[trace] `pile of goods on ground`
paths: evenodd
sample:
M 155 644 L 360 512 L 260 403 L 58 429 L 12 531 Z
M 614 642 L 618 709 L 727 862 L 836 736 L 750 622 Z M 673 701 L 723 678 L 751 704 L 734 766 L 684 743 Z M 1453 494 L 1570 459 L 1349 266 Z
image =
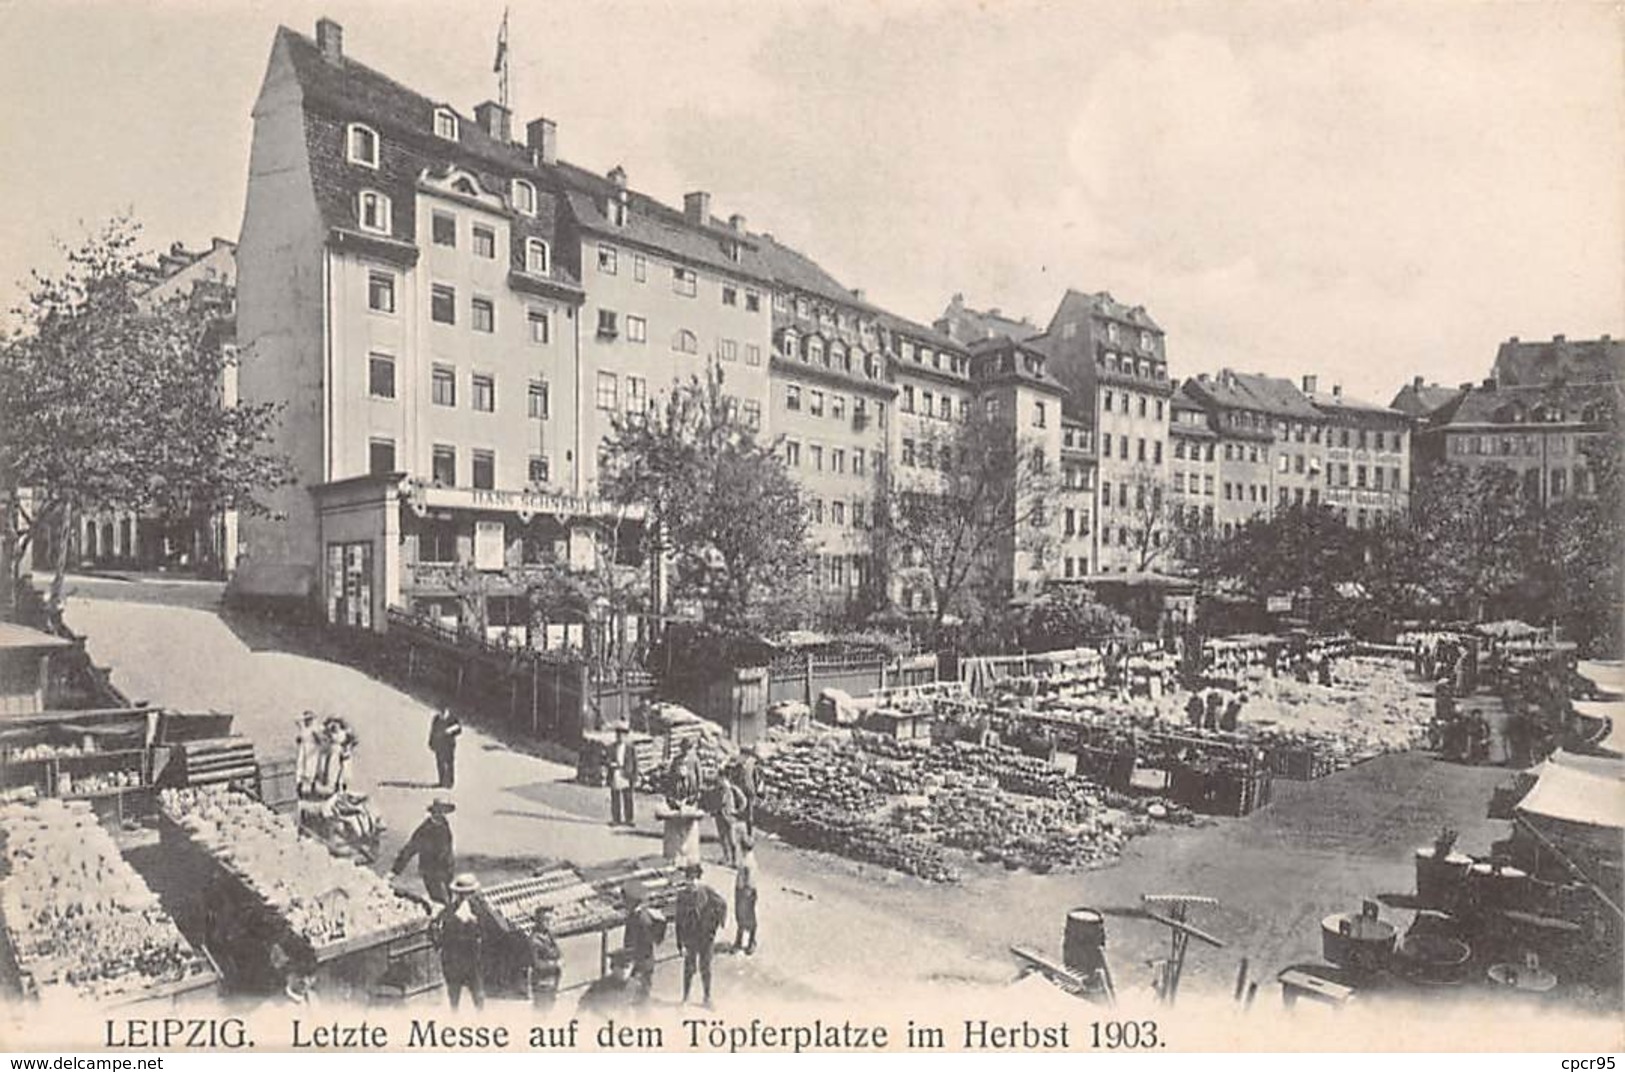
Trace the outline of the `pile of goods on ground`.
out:
M 0 808 L 0 859 L 4 859 L 5 877 L 0 880 L 0 908 L 15 960 L 39 988 L 66 986 L 92 1000 L 103 1001 L 137 993 L 155 986 L 210 974 L 207 964 L 192 950 L 156 897 L 124 859 L 87 804 L 49 799 L 30 804 L 10 804 Z
M 557 867 L 529 877 L 515 880 L 482 891 L 478 896 L 490 910 L 499 915 L 511 926 L 527 933 L 533 928 L 536 908 L 544 907 L 551 909 L 551 927 L 553 935 L 560 937 L 601 929 L 622 920 L 623 912 L 571 867 Z
M 801 739 L 763 760 L 761 821 L 792 842 L 883 865 L 934 880 L 952 880 L 958 873 L 948 849 L 966 850 L 984 860 L 1041 871 L 1088 866 L 1115 856 L 1129 837 L 1148 829 L 1150 814 L 1190 821 L 1189 813 L 1155 800 L 1131 800 L 1012 748 L 953 741 L 922 749 L 873 734 Z
M 292 823 L 241 792 L 218 786 L 164 790 L 160 795 L 160 809 L 198 848 L 213 859 L 291 928 L 293 933 L 316 948 L 426 919 L 426 909 L 398 893 L 379 875 L 351 861 L 334 856 L 321 842 L 302 836 Z

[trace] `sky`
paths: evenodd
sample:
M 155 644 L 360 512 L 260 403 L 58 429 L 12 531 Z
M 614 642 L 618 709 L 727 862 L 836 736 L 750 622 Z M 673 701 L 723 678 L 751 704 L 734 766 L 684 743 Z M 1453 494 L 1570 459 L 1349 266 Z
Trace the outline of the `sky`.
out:
M 1415 374 L 1449 385 L 1486 376 L 1500 340 L 1625 335 L 1625 10 L 1609 3 L 1555 2 L 1033 2 L 1029 0 L 513 0 L 510 27 L 516 127 L 541 114 L 558 121 L 561 157 L 599 172 L 624 164 L 634 187 L 677 205 L 686 190 L 710 190 L 716 215 L 739 213 L 897 313 L 929 323 L 957 291 L 972 305 L 1046 322 L 1067 287 L 1103 291 L 1149 310 L 1166 331 L 1171 376 L 1229 368 L 1340 383 L 1348 394 L 1384 402 Z M 343 24 L 347 54 L 465 112 L 497 92 L 492 60 L 503 0 L 363 2 L 0 0 L 0 286 L 9 308 L 30 268 L 59 266 L 57 247 L 117 212 L 134 212 L 153 247 L 238 234 L 255 96 L 279 22 L 309 34 L 323 13 Z

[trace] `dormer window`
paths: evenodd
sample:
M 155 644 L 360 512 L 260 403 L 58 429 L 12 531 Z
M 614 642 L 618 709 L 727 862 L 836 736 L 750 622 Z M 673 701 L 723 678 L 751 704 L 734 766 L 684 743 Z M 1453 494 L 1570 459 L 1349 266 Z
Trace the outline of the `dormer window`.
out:
M 825 348 L 823 341 L 816 337 L 810 337 L 807 341 L 807 359 L 810 363 L 827 364 L 827 360 Z
M 535 186 L 526 179 L 514 179 L 512 183 L 511 194 L 512 205 L 515 211 L 527 216 L 535 216 L 537 212 L 537 196 Z
M 544 240 L 534 237 L 525 239 L 525 258 L 526 270 L 531 273 L 539 275 L 546 275 L 550 273 L 550 248 Z
M 358 225 L 362 230 L 389 236 L 392 230 L 392 213 L 390 200 L 386 195 L 370 190 L 363 190 L 358 194 L 357 217 Z
M 781 336 L 781 350 L 785 356 L 793 356 L 797 355 L 798 347 L 798 334 L 792 329 L 786 329 Z
M 607 215 L 614 226 L 623 227 L 627 225 L 629 210 L 623 193 L 609 203 Z
M 347 128 L 347 158 L 350 163 L 376 169 L 379 165 L 379 137 L 376 131 L 362 124 L 352 123 Z
M 451 141 L 459 141 L 459 120 L 455 113 L 446 108 L 437 108 L 434 113 L 433 128 L 436 136 Z

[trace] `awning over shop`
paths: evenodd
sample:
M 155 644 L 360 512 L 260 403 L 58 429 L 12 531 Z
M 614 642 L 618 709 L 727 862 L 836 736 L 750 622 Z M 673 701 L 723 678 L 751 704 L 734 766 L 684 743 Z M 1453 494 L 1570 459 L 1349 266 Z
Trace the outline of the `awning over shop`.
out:
M 1593 768 L 1574 765 L 1574 760 L 1587 757 L 1571 757 L 1562 762 L 1552 759 L 1537 768 L 1538 781 L 1515 809 L 1525 818 L 1550 819 L 1604 829 L 1625 829 L 1625 779 L 1602 773 Z
M 1577 713 L 1588 718 L 1604 720 L 1610 724 L 1605 736 L 1596 742 L 1595 749 L 1614 758 L 1625 757 L 1625 702 L 1576 701 L 1570 701 Z
M 1625 693 L 1625 664 L 1617 661 L 1580 660 L 1577 668 L 1579 673 L 1604 690 L 1616 693 Z

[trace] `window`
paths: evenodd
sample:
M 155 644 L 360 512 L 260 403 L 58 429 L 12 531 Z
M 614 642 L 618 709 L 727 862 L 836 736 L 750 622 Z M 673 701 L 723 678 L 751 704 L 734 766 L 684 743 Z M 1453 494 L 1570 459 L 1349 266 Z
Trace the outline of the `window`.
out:
M 627 319 L 627 337 L 630 342 L 642 343 L 646 342 L 647 332 L 647 324 L 645 318 L 629 315 Z
M 1158 399 L 1155 404 L 1155 418 L 1160 421 L 1164 418 L 1164 402 L 1160 399 Z
M 1148 416 L 1148 397 L 1143 395 L 1138 397 L 1138 415 L 1143 418 Z
M 395 382 L 395 361 L 392 355 L 372 352 L 369 356 L 369 394 L 374 398 L 392 399 L 396 397 Z
M 841 500 L 833 500 L 831 504 L 831 520 L 833 524 L 842 525 L 846 524 L 846 503 Z M 831 564 L 833 574 L 840 563 L 840 559 L 834 559 Z
M 432 479 L 435 486 L 452 487 L 456 486 L 456 452 L 454 447 L 443 445 L 437 445 L 433 447 L 432 466 Z
M 639 283 L 646 282 L 647 276 L 647 259 L 645 255 L 638 253 L 633 256 L 633 272 L 634 280 Z
M 646 411 L 648 407 L 647 384 L 645 378 L 637 376 L 627 376 L 626 387 L 627 385 L 625 404 L 628 413 L 641 413 Z
M 490 451 L 475 450 L 472 457 L 472 486 L 477 489 L 484 489 L 488 490 L 494 488 L 495 464 L 494 453 Z
M 1153 463 L 1160 465 L 1163 461 L 1163 444 L 1160 440 L 1153 443 L 1154 451 Z
M 1046 407 L 1044 402 L 1035 402 L 1033 425 L 1036 427 L 1042 428 L 1046 427 Z M 943 400 L 945 410 L 948 406 L 949 400 L 945 397 Z
M 527 412 L 529 418 L 545 420 L 550 417 L 550 397 L 549 386 L 545 380 L 534 380 L 529 383 L 527 393 Z
M 679 266 L 673 268 L 673 281 L 672 286 L 673 292 L 685 296 L 694 297 L 697 292 L 697 277 L 695 271 Z
M 815 523 L 821 524 L 824 520 L 824 500 L 820 497 L 814 497 L 810 503 L 811 520 Z
M 617 314 L 613 311 L 600 309 L 598 313 L 597 333 L 599 337 L 612 338 L 618 334 L 617 321 Z
M 1367 467 L 1359 464 L 1356 468 L 1356 487 L 1364 489 L 1367 485 Z
M 1111 492 L 1112 486 L 1110 482 L 1103 481 L 1101 484 L 1102 498 L 1102 506 L 1109 508 L 1112 504 Z
M 902 439 L 902 453 L 901 460 L 903 465 L 907 467 L 913 467 L 915 464 L 915 442 L 911 439 Z
M 758 292 L 747 290 L 745 294 L 745 308 L 747 312 L 756 312 L 760 311 L 761 305 L 761 298 Z
M 435 211 L 432 215 L 432 240 L 435 245 L 452 248 L 456 247 L 457 223 L 455 216 Z
M 472 250 L 476 256 L 486 259 L 495 259 L 496 238 L 493 229 L 480 225 L 475 225 L 472 229 Z
M 444 285 L 432 285 L 431 294 L 431 317 L 434 322 L 451 325 L 456 323 L 456 300 L 454 288 Z
M 545 275 L 550 273 L 550 248 L 547 242 L 538 238 L 531 237 L 525 239 L 526 263 L 526 270 L 534 274 Z
M 527 320 L 530 338 L 533 343 L 548 344 L 551 338 L 551 317 L 548 311 L 534 308 L 527 311 Z
M 863 529 L 867 527 L 866 514 L 866 505 L 864 501 L 860 500 L 854 500 L 852 504 L 852 520 L 854 528 Z
M 801 389 L 799 385 L 789 384 L 786 388 L 785 402 L 787 410 L 794 411 L 799 411 L 801 408 Z
M 456 141 L 459 136 L 459 125 L 458 118 L 451 110 L 444 108 L 437 108 L 434 113 L 433 127 L 435 135 L 441 138 Z
M 472 378 L 472 403 L 475 410 L 481 412 L 495 412 L 495 393 L 494 378 L 489 375 L 476 374 Z
M 757 344 L 747 344 L 745 350 L 745 360 L 747 365 L 754 366 L 759 366 L 761 363 L 761 347 Z
M 386 195 L 370 190 L 363 190 L 358 195 L 357 218 L 359 227 L 363 230 L 386 235 L 391 233 L 392 212 L 390 199 Z
M 1107 323 L 1107 335 L 1108 341 L 1115 343 L 1118 341 L 1119 335 L 1118 325 L 1114 323 Z
M 760 403 L 753 399 L 746 399 L 742 405 L 743 421 L 747 428 L 755 430 L 760 428 Z
M 719 356 L 722 360 L 729 361 L 737 361 L 738 357 L 737 350 L 737 341 L 730 339 L 722 339 L 719 343 Z
M 1173 475 L 1173 488 L 1176 493 L 1183 493 L 1185 490 L 1185 473 L 1176 471 Z
M 1108 413 L 1112 411 L 1113 405 L 1113 392 L 1107 390 L 1102 392 L 1102 411 Z
M 472 300 L 472 328 L 476 331 L 486 333 L 494 333 L 494 305 L 490 299 L 477 297 Z
M 845 396 L 833 393 L 830 397 L 830 416 L 837 421 L 844 420 L 845 414 Z
M 528 459 L 527 473 L 527 482 L 532 486 L 545 486 L 550 483 L 550 466 L 549 459 L 544 455 L 532 456 Z
M 730 306 L 737 306 L 738 302 L 738 292 L 737 288 L 725 284 L 721 289 L 721 300 L 723 305 Z
M 442 365 L 434 365 L 431 375 L 431 400 L 434 405 L 456 406 L 456 376 L 453 367 Z
M 820 338 L 814 336 L 808 338 L 807 343 L 806 355 L 808 361 L 822 364 L 827 367 L 828 363 L 824 343 Z
M 374 475 L 391 473 L 395 471 L 395 445 L 393 440 L 385 438 L 374 438 L 369 441 L 369 473 Z
M 395 277 L 390 273 L 378 271 L 371 271 L 368 278 L 368 308 L 373 311 L 392 314 L 395 312 Z
M 809 396 L 809 404 L 808 411 L 811 416 L 820 417 L 824 415 L 824 392 L 817 390 L 811 390 Z
M 352 163 L 376 169 L 379 163 L 379 138 L 376 132 L 369 127 L 359 124 L 353 123 L 348 126 L 347 145 L 347 159 Z
M 845 464 L 845 450 L 838 448 L 834 448 L 831 452 L 831 471 L 837 473 L 845 473 L 846 469 Z
M 823 446 L 814 444 L 809 446 L 811 460 L 815 471 L 823 471 Z
M 861 476 L 865 475 L 865 467 L 866 457 L 865 452 L 861 449 L 855 449 L 852 455 L 852 471 L 854 475 Z
M 785 442 L 785 455 L 786 465 L 792 467 L 799 467 L 800 463 L 800 444 L 792 439 Z
M 1305 455 L 1298 454 L 1294 456 L 1293 468 L 1295 473 L 1301 474 L 1305 472 Z
M 1144 463 L 1147 459 L 1147 452 L 1146 441 L 1143 437 L 1137 440 L 1137 460 Z M 1126 449 L 1127 442 L 1125 437 L 1124 444 Z
M 618 382 L 616 374 L 599 370 L 597 374 L 596 389 L 596 405 L 598 409 L 607 410 L 613 410 L 617 408 L 618 394 Z
M 915 408 L 915 403 L 914 388 L 910 385 L 905 385 L 902 390 L 902 395 L 900 406 L 903 412 L 910 413 L 914 412 Z
M 692 354 L 697 353 L 697 337 L 693 332 L 686 329 L 681 329 L 673 336 L 672 348 L 678 352 Z
M 989 419 L 996 419 L 1000 411 L 1000 401 L 996 398 L 990 398 L 985 400 L 984 405 L 985 416 Z
M 514 179 L 511 188 L 511 199 L 514 209 L 525 216 L 535 216 L 537 212 L 537 196 L 535 186 L 526 179 Z
M 934 416 L 934 397 L 932 392 L 928 391 L 922 391 L 920 400 L 922 414 L 928 417 Z
M 1373 467 L 1373 487 L 1378 490 L 1383 490 L 1385 486 L 1386 471 L 1381 467 Z
M 599 273 L 611 275 L 618 274 L 618 251 L 615 247 L 600 244 L 597 251 L 597 264 Z
M 968 423 L 970 419 L 970 401 L 967 399 L 961 399 L 959 405 L 959 420 L 963 423 Z

